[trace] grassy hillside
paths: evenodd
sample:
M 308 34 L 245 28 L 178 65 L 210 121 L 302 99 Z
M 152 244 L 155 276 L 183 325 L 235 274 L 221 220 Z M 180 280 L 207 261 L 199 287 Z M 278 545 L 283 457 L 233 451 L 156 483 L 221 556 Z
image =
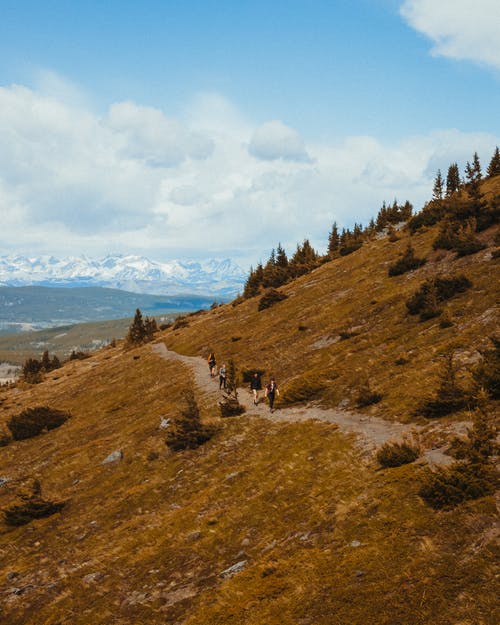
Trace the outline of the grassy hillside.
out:
M 221 421 L 215 398 L 194 387 L 203 422 L 219 427 L 214 437 L 199 448 L 172 453 L 166 446 L 162 418 L 174 418 L 183 406 L 182 391 L 194 383 L 192 371 L 181 362 L 166 360 L 148 344 L 128 351 L 120 343 L 50 373 L 41 384 L 0 390 L 0 428 L 25 408 L 44 405 L 70 412 L 72 417 L 58 429 L 0 447 L 0 507 L 4 512 L 38 481 L 45 499 L 66 503 L 60 512 L 17 528 L 0 523 L 0 622 L 12 625 L 165 625 L 354 625 L 495 625 L 499 620 L 495 571 L 498 554 L 495 527 L 498 519 L 495 496 L 483 497 L 437 513 L 417 495 L 428 469 L 424 460 L 394 469 L 381 469 L 371 453 L 332 424 L 319 421 L 287 422 L 247 415 Z M 471 419 L 464 411 L 430 421 L 414 414 L 415 405 L 435 386 L 443 355 L 453 349 L 464 383 L 496 328 L 498 259 L 492 258 L 497 225 L 480 233 L 488 248 L 457 260 L 455 253 L 431 250 L 437 225 L 413 235 L 415 252 L 429 261 L 414 272 L 389 279 L 387 269 L 407 247 L 409 233 L 401 231 L 397 242 L 382 236 L 348 256 L 334 260 L 280 289 L 288 298 L 259 313 L 257 298 L 186 317 L 187 326 L 167 329 L 155 339 L 182 353 L 204 357 L 213 349 L 221 362 L 233 356 L 240 371 L 256 366 L 276 375 L 282 387 L 281 405 L 308 399 L 323 406 L 356 409 L 356 394 L 367 378 L 383 399 L 362 412 L 360 424 L 371 415 L 428 427 L 423 445 L 439 445 L 455 422 Z M 422 322 L 408 314 L 405 303 L 427 277 L 464 273 L 473 286 L 443 304 L 453 325 L 443 328 L 439 317 Z M 122 451 L 119 461 L 102 464 L 112 451 Z M 488 412 L 495 413 L 498 402 L 489 401 Z

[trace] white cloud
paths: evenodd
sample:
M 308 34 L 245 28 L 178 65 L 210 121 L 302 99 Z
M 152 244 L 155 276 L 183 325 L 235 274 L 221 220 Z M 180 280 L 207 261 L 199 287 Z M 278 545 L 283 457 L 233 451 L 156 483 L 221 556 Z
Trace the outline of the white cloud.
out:
M 270 161 L 280 159 L 292 161 L 305 162 L 311 161 L 307 153 L 304 142 L 298 133 L 278 120 L 273 120 L 263 124 L 255 130 L 249 145 L 249 152 L 257 158 Z
M 406 0 L 402 5 L 400 11 L 402 15 L 413 28 L 430 38 L 434 43 L 433 54 L 461 60 L 470 60 L 491 66 L 500 70 L 500 38 L 499 34 L 500 14 L 500 2 L 496 0 L 477 0 L 473 3 L 469 0 Z
M 150 107 L 139 106 L 131 102 L 124 102 L 113 105 L 109 111 L 108 122 L 111 128 L 119 132 L 122 143 L 124 153 L 134 158 L 144 160 L 154 166 L 176 166 L 186 158 L 204 159 L 209 157 L 213 149 L 213 142 L 201 133 L 189 131 L 176 120 L 168 119 L 160 110 Z
M 305 144 L 295 132 L 280 123 L 254 127 L 224 98 L 198 96 L 182 120 L 169 118 L 160 110 L 131 103 L 116 103 L 102 118 L 83 108 L 20 86 L 0 87 L 0 208 L 3 217 L 0 244 L 5 251 L 64 254 L 68 252 L 102 256 L 108 252 L 141 253 L 160 259 L 185 256 L 207 257 L 216 254 L 232 255 L 250 263 L 266 256 L 279 240 L 289 252 L 305 237 L 323 249 L 333 220 L 346 227 L 356 221 L 366 223 L 378 210 L 384 200 L 411 200 L 418 209 L 429 198 L 435 173 L 457 160 L 461 168 L 477 149 L 485 166 L 500 137 L 445 131 L 405 139 L 395 145 L 387 145 L 371 137 L 351 137 L 338 144 Z M 262 136 L 260 142 L 251 140 L 267 153 L 267 158 L 257 158 L 249 152 L 249 138 Z M 229 115 L 228 127 L 224 126 L 224 113 Z

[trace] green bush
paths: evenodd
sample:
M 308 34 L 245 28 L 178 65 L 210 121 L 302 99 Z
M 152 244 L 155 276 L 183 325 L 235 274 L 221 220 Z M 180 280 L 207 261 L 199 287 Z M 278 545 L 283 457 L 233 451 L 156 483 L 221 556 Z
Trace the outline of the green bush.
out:
M 47 501 L 40 498 L 34 498 L 21 504 L 12 506 L 4 511 L 4 518 L 7 525 L 16 527 L 24 525 L 35 519 L 39 519 L 48 517 L 60 511 L 66 505 L 62 502 L 57 502 Z
M 245 408 L 239 403 L 238 399 L 230 396 L 225 396 L 219 403 L 220 413 L 223 418 L 238 416 L 245 412 Z
M 14 416 L 6 423 L 11 433 L 14 440 L 21 440 L 31 438 L 38 435 L 46 430 L 48 431 L 59 427 L 69 419 L 71 415 L 65 412 L 45 406 L 39 406 L 26 409 L 19 414 Z
M 492 336 L 493 348 L 482 353 L 483 358 L 473 371 L 473 378 L 477 392 L 482 388 L 488 393 L 490 397 L 496 400 L 500 398 L 500 339 Z
M 211 439 L 216 432 L 216 428 L 202 423 L 198 406 L 195 397 L 193 389 L 189 387 L 183 391 L 183 397 L 185 405 L 173 422 L 167 433 L 165 444 L 174 451 L 179 451 L 187 449 L 194 449 Z
M 427 263 L 426 259 L 416 257 L 412 246 L 408 245 L 406 252 L 393 264 L 389 266 L 388 275 L 391 277 L 397 276 L 416 269 Z
M 362 247 L 363 243 L 358 241 L 358 242 L 349 243 L 340 247 L 339 252 L 340 256 L 346 256 L 356 251 Z
M 288 296 L 280 292 L 275 289 L 271 288 L 263 295 L 259 301 L 258 308 L 258 312 L 268 308 L 277 303 L 287 298 Z
M 420 448 L 416 445 L 405 442 L 400 443 L 396 442 L 391 443 L 389 442 L 383 445 L 377 452 L 376 457 L 381 466 L 390 468 L 399 466 L 413 462 L 420 456 Z
M 364 385 L 359 388 L 356 398 L 356 402 L 357 406 L 361 408 L 369 406 L 380 402 L 383 396 L 381 393 L 372 390 L 368 381 Z
M 498 486 L 498 476 L 494 468 L 490 465 L 478 464 L 456 463 L 450 467 L 440 468 L 433 472 L 428 473 L 419 491 L 419 495 L 434 509 L 441 509 L 452 508 L 465 501 L 474 499 L 493 494 Z
M 33 520 L 48 517 L 58 512 L 64 507 L 65 503 L 61 502 L 48 501 L 42 498 L 40 482 L 34 481 L 31 494 L 21 494 L 19 497 L 23 503 L 14 505 L 3 511 L 5 521 L 8 526 L 18 527 L 27 524 Z
M 470 394 L 464 389 L 460 385 L 457 380 L 457 368 L 453 360 L 453 353 L 446 354 L 444 362 L 439 373 L 439 383 L 435 392 L 423 400 L 417 409 L 417 414 L 430 418 L 440 417 L 468 407 L 472 402 Z
M 412 297 L 406 301 L 406 306 L 410 314 L 415 315 L 433 309 L 429 304 L 430 298 L 434 298 L 437 302 L 441 302 L 451 298 L 455 295 L 464 292 L 473 285 L 468 278 L 463 275 L 457 276 L 439 277 L 426 280 Z

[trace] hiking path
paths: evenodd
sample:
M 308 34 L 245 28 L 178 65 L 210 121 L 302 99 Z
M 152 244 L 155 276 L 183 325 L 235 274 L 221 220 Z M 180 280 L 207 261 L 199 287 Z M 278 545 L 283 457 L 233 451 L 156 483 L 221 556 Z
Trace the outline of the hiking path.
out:
M 276 407 L 272 414 L 266 401 L 262 396 L 258 405 L 254 405 L 252 392 L 247 388 L 238 388 L 238 400 L 245 407 L 245 416 L 254 416 L 267 419 L 276 422 L 297 422 L 311 420 L 317 420 L 331 423 L 336 425 L 342 433 L 355 435 L 357 444 L 366 451 L 372 452 L 386 442 L 396 440 L 400 441 L 406 435 L 417 434 L 422 430 L 421 426 L 388 421 L 377 417 L 345 410 L 335 409 L 325 409 L 312 404 L 288 407 Z M 161 357 L 167 360 L 177 360 L 190 367 L 193 373 L 195 382 L 198 392 L 208 396 L 213 400 L 220 401 L 224 394 L 219 388 L 219 378 L 210 376 L 207 362 L 200 357 L 186 356 L 168 349 L 162 341 L 152 346 L 153 351 Z M 445 454 L 442 448 L 424 449 L 423 456 L 428 463 L 444 465 L 452 462 L 453 458 Z M 456 423 L 454 429 L 456 433 L 465 433 L 466 423 Z

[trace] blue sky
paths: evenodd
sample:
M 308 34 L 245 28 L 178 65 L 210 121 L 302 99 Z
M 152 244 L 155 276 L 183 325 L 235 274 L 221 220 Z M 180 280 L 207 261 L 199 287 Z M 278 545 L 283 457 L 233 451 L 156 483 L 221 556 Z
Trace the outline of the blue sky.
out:
M 383 200 L 411 200 L 418 209 L 429 196 L 435 171 L 457 160 L 461 168 L 477 149 L 485 166 L 500 138 L 500 4 L 494 0 L 440 0 L 286 0 L 264 1 L 163 0 L 87 2 L 0 0 L 0 130 L 6 139 L 0 147 L 0 206 L 6 219 L 1 242 L 4 252 L 103 255 L 108 252 L 141 253 L 156 259 L 230 256 L 245 264 L 266 257 L 279 240 L 290 250 L 307 235 L 321 249 L 333 220 L 346 227 L 375 215 Z

